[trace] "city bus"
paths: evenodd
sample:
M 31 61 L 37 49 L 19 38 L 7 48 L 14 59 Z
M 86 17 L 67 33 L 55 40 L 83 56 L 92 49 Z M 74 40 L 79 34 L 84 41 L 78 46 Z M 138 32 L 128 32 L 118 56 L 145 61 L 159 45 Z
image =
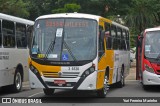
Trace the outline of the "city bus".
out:
M 77 13 L 64 13 L 60 14 L 53 14 L 41 16 L 36 19 L 33 29 L 32 41 L 30 50 L 29 65 L 29 79 L 31 88 L 43 88 L 45 95 L 52 95 L 56 89 L 86 90 L 96 91 L 98 97 L 105 97 L 108 91 L 109 85 L 114 84 L 118 87 L 123 87 L 125 82 L 125 77 L 128 75 L 130 66 L 129 64 L 130 62 L 129 29 L 126 27 L 103 17 L 89 14 Z
M 136 79 L 141 81 L 144 89 L 148 89 L 150 85 L 160 85 L 160 46 L 159 48 L 160 42 L 160 27 L 155 27 L 157 28 L 150 28 L 146 29 L 138 36 L 137 41 L 137 51 L 136 58 L 137 62 L 136 67 Z
M 34 21 L 32 21 L 24 19 L 9 15 L 1 13 L 0 14 L 0 87 L 5 88 L 9 88 L 15 92 L 20 92 L 22 88 L 22 82 L 25 81 L 29 80 L 28 75 L 28 60 L 29 50 L 27 44 L 28 46 L 28 39 L 30 39 L 31 38 L 26 36 L 29 35 L 31 35 L 31 31 L 29 32 L 27 32 L 27 28 L 34 25 Z

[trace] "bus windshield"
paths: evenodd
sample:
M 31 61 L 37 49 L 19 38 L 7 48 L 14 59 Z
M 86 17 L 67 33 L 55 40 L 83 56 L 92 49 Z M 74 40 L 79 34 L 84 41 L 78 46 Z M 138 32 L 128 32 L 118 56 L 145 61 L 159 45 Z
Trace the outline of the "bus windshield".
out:
M 44 19 L 36 21 L 34 28 L 32 48 L 31 49 L 31 56 L 35 58 L 47 59 L 55 61 L 76 61 L 89 60 L 93 60 L 96 56 L 96 52 L 97 48 L 96 44 L 97 40 L 96 41 L 97 35 L 97 21 L 89 19 L 82 19 L 70 18 L 72 19 L 64 18 L 57 18 L 52 19 Z
M 151 31 L 146 33 L 145 46 L 145 56 L 148 58 L 157 58 L 160 53 L 160 46 L 159 48 L 160 42 L 160 31 Z

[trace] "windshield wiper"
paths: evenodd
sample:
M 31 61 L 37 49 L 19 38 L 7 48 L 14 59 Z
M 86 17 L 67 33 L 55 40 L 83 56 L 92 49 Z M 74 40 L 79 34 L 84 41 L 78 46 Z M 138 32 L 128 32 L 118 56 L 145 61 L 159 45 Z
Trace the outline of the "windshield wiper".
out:
M 55 42 L 56 36 L 53 41 L 52 40 L 45 54 L 45 59 L 49 58 L 48 57 L 48 55 L 52 49 L 54 49 Z
M 74 61 L 77 61 L 76 57 L 75 57 L 70 49 L 67 44 L 65 40 L 63 40 L 63 42 L 65 46 L 70 54 Z

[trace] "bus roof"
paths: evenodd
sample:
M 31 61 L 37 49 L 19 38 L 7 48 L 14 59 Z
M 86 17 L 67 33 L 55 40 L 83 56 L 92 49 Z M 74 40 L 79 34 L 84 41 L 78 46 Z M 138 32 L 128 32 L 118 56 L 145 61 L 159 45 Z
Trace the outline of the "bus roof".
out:
M 78 13 L 74 12 L 76 13 L 64 13 L 54 14 L 44 15 L 37 18 L 36 20 L 41 19 L 51 18 L 64 17 L 77 18 L 83 18 L 94 19 L 98 21 L 99 21 L 100 18 L 105 18 L 97 15 L 86 14 L 82 13 Z M 128 30 L 128 28 L 122 25 L 117 23 L 110 20 L 112 24 L 117 25 L 115 26 L 123 27 L 123 28 Z
M 21 23 L 29 25 L 34 25 L 34 21 L 32 21 L 25 19 L 13 16 L 1 13 L 0 14 L 0 19 L 8 20 L 9 21 L 13 21 L 19 23 Z
M 93 15 L 89 14 L 79 13 L 60 13 L 58 14 L 54 14 L 44 15 L 37 18 L 36 20 L 39 19 L 51 18 L 64 17 L 77 18 L 86 18 L 98 20 L 100 16 Z
M 145 32 L 154 31 L 160 30 L 160 27 L 154 27 L 156 28 L 151 28 L 145 29 Z

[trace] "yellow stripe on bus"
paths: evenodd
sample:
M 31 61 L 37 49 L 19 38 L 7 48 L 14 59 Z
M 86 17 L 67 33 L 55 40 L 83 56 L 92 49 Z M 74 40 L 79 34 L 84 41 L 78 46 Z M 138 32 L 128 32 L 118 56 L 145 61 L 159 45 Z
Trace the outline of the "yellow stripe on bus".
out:
M 109 84 L 112 84 L 113 75 L 114 61 L 114 50 L 106 50 L 106 61 L 107 59 L 106 63 L 107 61 L 107 67 L 108 65 L 110 70 L 109 71 Z
M 114 59 L 114 51 L 112 50 L 106 50 L 105 53 L 101 58 L 98 64 L 98 71 L 99 69 L 97 77 L 97 83 L 96 87 L 97 89 L 101 89 L 102 88 L 104 84 L 103 85 L 105 73 L 107 67 L 109 66 L 109 70 L 110 68 L 109 73 L 109 84 L 112 84 L 113 74 Z
M 61 71 L 61 66 L 56 66 L 42 65 L 37 63 L 33 61 L 32 60 L 32 64 L 39 72 L 41 76 L 43 71 L 43 73 L 48 72 L 54 72 L 59 73 L 57 72 Z

